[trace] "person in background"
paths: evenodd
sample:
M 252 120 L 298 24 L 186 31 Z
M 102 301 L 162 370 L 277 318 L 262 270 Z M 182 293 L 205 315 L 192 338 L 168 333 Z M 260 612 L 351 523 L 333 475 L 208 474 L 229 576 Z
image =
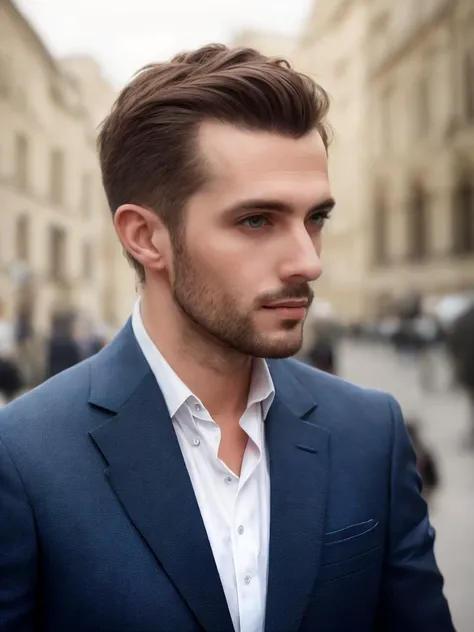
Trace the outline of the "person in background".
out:
M 4 303 L 0 300 L 0 393 L 2 401 L 6 403 L 14 399 L 23 387 L 23 380 L 16 356 L 15 333 L 14 325 L 6 318 L 6 311 Z
M 44 345 L 41 337 L 36 335 L 33 316 L 34 314 L 34 308 L 31 294 L 20 299 L 16 314 L 15 325 L 15 333 L 18 361 L 25 383 L 25 388 L 29 389 L 32 388 L 42 381 L 44 376 Z
M 102 335 L 101 328 L 94 322 L 92 318 L 83 315 L 82 317 L 78 318 L 75 329 L 75 338 L 79 347 L 81 358 L 86 359 L 98 353 L 106 344 L 105 336 Z
M 314 340 L 307 353 L 307 358 L 310 365 L 325 372 L 336 375 L 337 374 L 336 365 L 336 344 L 335 337 L 331 330 L 330 326 L 322 324 L 321 326 L 316 325 Z
M 72 314 L 68 313 L 58 313 L 53 316 L 50 339 L 47 346 L 47 355 L 46 368 L 47 378 L 50 378 L 80 362 L 82 358 L 79 346 L 74 336 L 74 318 Z
M 423 483 L 423 494 L 427 502 L 430 501 L 435 491 L 438 489 L 440 482 L 439 470 L 436 458 L 432 450 L 428 447 L 421 434 L 420 422 L 416 419 L 408 419 L 406 423 L 408 432 L 413 444 L 417 459 L 417 469 Z
M 470 415 L 469 426 L 467 438 L 463 441 L 463 445 L 470 450 L 474 450 L 474 303 L 453 324 L 447 336 L 447 345 L 451 358 L 454 370 L 454 376 L 457 383 L 465 392 L 468 398 L 469 403 Z
M 5 304 L 0 297 L 0 357 L 5 358 L 10 358 L 14 355 L 15 349 L 15 328 L 12 322 L 7 317 Z
M 21 391 L 24 385 L 21 373 L 17 363 L 13 357 L 0 357 L 0 392 L 3 402 L 7 403 L 13 400 Z

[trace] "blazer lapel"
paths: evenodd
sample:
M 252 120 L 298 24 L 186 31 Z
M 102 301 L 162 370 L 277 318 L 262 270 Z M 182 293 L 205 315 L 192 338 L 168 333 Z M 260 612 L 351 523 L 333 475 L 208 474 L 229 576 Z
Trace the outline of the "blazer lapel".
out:
M 232 632 L 233 628 L 225 597 L 200 512 L 172 423 L 161 392 L 135 340 L 129 324 L 113 345 L 91 365 L 93 369 L 91 403 L 116 413 L 104 424 L 89 433 L 107 462 L 105 474 L 124 509 L 204 629 L 210 632 Z
M 315 582 L 321 555 L 326 511 L 329 465 L 329 431 L 314 424 L 316 402 L 288 368 L 288 363 L 276 362 L 271 368 L 277 395 L 266 421 L 267 444 L 268 448 L 271 486 L 271 518 L 266 623 L 265 628 L 266 632 L 281 630 L 296 632 L 299 628 Z

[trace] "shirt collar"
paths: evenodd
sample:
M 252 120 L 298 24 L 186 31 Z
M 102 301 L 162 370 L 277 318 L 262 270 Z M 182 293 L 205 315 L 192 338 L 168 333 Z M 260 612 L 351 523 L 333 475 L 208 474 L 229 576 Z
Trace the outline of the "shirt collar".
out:
M 150 338 L 145 328 L 141 316 L 139 298 L 135 304 L 132 316 L 132 328 L 138 344 L 154 375 L 163 394 L 170 416 L 174 417 L 180 408 L 191 401 L 201 403 L 198 399 L 179 377 L 168 363 Z M 263 418 L 265 419 L 272 404 L 275 394 L 275 389 L 266 360 L 259 358 L 254 359 L 252 376 L 247 408 L 255 404 L 261 404 Z

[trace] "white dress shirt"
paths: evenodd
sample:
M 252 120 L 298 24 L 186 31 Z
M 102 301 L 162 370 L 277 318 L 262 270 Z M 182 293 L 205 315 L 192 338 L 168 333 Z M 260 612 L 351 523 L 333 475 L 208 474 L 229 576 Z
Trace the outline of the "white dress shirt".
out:
M 270 519 L 270 483 L 264 433 L 264 420 L 274 399 L 274 387 L 266 362 L 262 359 L 255 359 L 247 407 L 239 423 L 249 437 L 239 478 L 218 457 L 220 430 L 200 401 L 179 378 L 158 350 L 146 332 L 141 318 L 139 301 L 136 302 L 132 318 L 132 327 L 138 343 L 156 378 L 167 405 L 205 526 L 233 623 L 236 632 L 263 632 L 265 619 Z

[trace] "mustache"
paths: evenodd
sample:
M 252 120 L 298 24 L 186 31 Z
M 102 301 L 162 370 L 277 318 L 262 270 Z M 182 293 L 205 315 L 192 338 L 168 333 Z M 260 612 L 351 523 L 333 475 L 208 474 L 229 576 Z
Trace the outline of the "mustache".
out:
M 282 289 L 277 292 L 270 292 L 263 295 L 258 299 L 258 306 L 262 307 L 270 303 L 279 302 L 295 299 L 306 299 L 309 305 L 311 304 L 314 298 L 314 290 L 306 283 L 302 283 L 298 284 L 295 284 Z

